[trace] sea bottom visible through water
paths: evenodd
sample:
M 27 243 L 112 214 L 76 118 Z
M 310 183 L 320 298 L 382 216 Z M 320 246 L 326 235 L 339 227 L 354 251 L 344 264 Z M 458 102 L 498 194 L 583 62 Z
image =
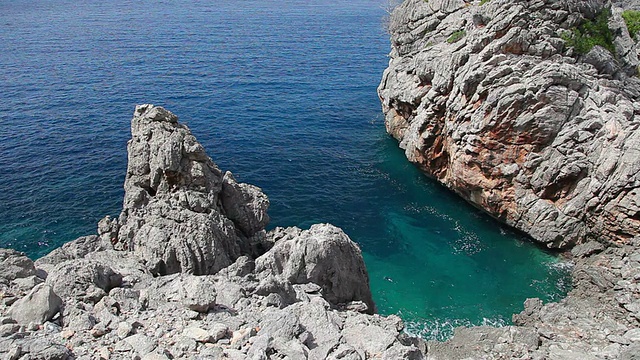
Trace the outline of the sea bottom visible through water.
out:
M 374 253 L 365 251 L 365 258 L 378 310 L 381 314 L 398 314 L 405 322 L 406 330 L 409 334 L 429 339 L 445 340 L 451 336 L 455 327 L 477 325 L 501 326 L 511 324 L 511 314 L 523 311 L 523 301 L 529 297 L 539 297 L 545 302 L 561 300 L 571 288 L 570 272 L 571 264 L 554 253 L 546 251 L 535 245 L 530 238 L 501 224 L 470 205 L 434 181 L 421 174 L 419 170 L 407 162 L 401 150 L 390 148 L 398 144 L 392 139 L 381 140 L 380 167 L 389 176 L 388 185 L 401 201 L 386 203 L 379 209 L 383 232 L 387 237 L 396 239 L 395 247 L 389 246 Z
M 561 260 L 501 225 L 419 172 L 385 132 L 376 87 L 388 62 L 389 40 L 381 25 L 386 1 L 202 0 L 188 6 L 177 0 L 68 1 L 18 0 L 0 2 L 0 116 L 3 134 L 0 151 L 0 247 L 18 248 L 34 259 L 79 236 L 94 234 L 100 217 L 119 214 L 123 193 L 129 124 L 135 104 L 151 103 L 165 107 L 185 122 L 221 169 L 232 171 L 238 180 L 260 186 L 269 197 L 271 226 L 308 226 L 323 222 L 341 227 L 362 249 L 370 276 L 372 292 L 380 313 L 401 315 L 409 332 L 430 339 L 445 339 L 455 325 L 508 324 L 513 313 L 521 311 L 526 298 L 538 297 L 547 302 L 563 298 L 569 287 L 569 272 Z

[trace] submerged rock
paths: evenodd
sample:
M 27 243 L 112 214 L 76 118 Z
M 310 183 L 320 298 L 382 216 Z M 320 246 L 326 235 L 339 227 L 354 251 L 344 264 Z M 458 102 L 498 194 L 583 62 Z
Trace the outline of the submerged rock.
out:
M 603 0 L 537 1 L 492 0 L 487 2 L 406 0 L 391 14 L 390 25 L 392 48 L 390 61 L 378 90 L 385 114 L 386 130 L 398 140 L 408 159 L 446 186 L 501 221 L 525 232 L 548 247 L 565 248 L 591 240 L 622 242 L 640 234 L 640 165 L 638 161 L 640 113 L 640 81 L 637 76 L 637 48 L 621 18 L 621 10 Z M 597 45 L 583 55 L 571 45 L 572 30 L 584 23 L 594 24 L 604 17 L 606 36 L 610 36 L 609 50 Z

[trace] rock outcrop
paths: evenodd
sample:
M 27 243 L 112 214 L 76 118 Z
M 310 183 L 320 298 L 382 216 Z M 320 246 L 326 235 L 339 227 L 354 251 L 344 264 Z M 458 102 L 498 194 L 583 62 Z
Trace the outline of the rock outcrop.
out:
M 527 233 L 550 248 L 567 248 L 591 240 L 621 244 L 640 234 L 640 131 L 640 81 L 637 76 L 638 59 L 637 48 L 621 17 L 622 10 L 606 1 L 498 0 L 483 1 L 443 0 L 406 0 L 391 14 L 390 25 L 392 48 L 391 59 L 378 90 L 383 106 L 387 131 L 398 140 L 408 159 L 446 186 L 501 221 Z M 587 23 L 592 28 L 600 26 L 604 17 L 603 38 L 609 42 L 581 54 L 573 42 L 579 29 Z
M 182 272 L 198 275 L 213 274 L 234 262 L 243 253 L 249 252 L 250 243 L 258 243 L 266 236 L 264 228 L 269 219 L 266 213 L 269 202 L 265 195 L 256 187 L 244 184 L 238 184 L 230 173 L 223 174 L 208 156 L 187 127 L 177 122 L 177 116 L 160 107 L 145 105 L 137 107 L 132 122 L 132 138 L 128 144 L 128 163 L 123 210 L 117 221 L 103 220 L 103 236 L 112 241 L 116 249 L 131 250 L 143 260 L 152 273 L 160 275 Z
M 118 219 L 104 218 L 98 225 L 98 234 L 77 239 L 33 262 L 21 253 L 0 248 L 0 359 L 260 359 L 424 359 L 424 343 L 403 333 L 403 322 L 397 317 L 372 315 L 375 309 L 361 252 L 342 230 L 328 224 L 313 225 L 309 230 L 279 228 L 266 233 L 268 200 L 258 187 L 237 182 L 231 173 L 220 171 L 186 127 L 178 123 L 176 116 L 163 108 L 145 105 L 136 108 L 133 120 L 123 210 Z

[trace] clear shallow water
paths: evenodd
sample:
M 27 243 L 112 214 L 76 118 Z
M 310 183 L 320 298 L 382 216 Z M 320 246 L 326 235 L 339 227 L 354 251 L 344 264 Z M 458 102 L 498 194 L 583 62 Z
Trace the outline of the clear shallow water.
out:
M 407 321 L 408 331 L 430 338 L 444 338 L 454 324 L 505 324 L 528 296 L 550 300 L 563 296 L 568 288 L 568 274 L 559 260 L 505 229 L 419 173 L 385 133 L 375 89 L 388 60 L 389 43 L 382 27 L 385 1 L 361 0 L 331 2 L 227 0 L 213 1 L 23 1 L 0 2 L 0 136 L 0 246 L 16 248 L 35 258 L 74 238 L 95 232 L 96 222 L 105 215 L 119 213 L 123 191 L 129 123 L 135 104 L 150 103 L 167 107 L 187 123 L 220 168 L 233 171 L 239 180 L 259 185 L 270 197 L 272 226 L 307 226 L 327 221 L 343 228 L 363 248 L 376 303 L 383 314 L 398 313 Z

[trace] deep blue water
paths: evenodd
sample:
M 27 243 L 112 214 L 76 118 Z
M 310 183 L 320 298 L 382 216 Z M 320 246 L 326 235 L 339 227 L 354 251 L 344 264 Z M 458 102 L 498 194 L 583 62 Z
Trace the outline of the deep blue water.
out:
M 121 206 L 129 124 L 135 104 L 148 103 L 165 106 L 186 122 L 220 168 L 233 171 L 239 180 L 260 186 L 270 196 L 272 226 L 307 226 L 327 221 L 343 228 L 363 249 L 380 313 L 400 313 L 411 331 L 430 338 L 447 336 L 453 324 L 507 323 L 528 296 L 552 300 L 566 294 L 568 274 L 563 263 L 493 221 L 419 173 L 386 134 L 375 89 L 388 60 L 389 42 L 382 25 L 386 0 L 314 1 L 230 0 L 208 1 L 14 1 L 0 1 L 0 180 L 0 246 L 20 249 L 35 258 L 78 236 L 94 233 L 97 221 L 106 214 L 117 215 Z

